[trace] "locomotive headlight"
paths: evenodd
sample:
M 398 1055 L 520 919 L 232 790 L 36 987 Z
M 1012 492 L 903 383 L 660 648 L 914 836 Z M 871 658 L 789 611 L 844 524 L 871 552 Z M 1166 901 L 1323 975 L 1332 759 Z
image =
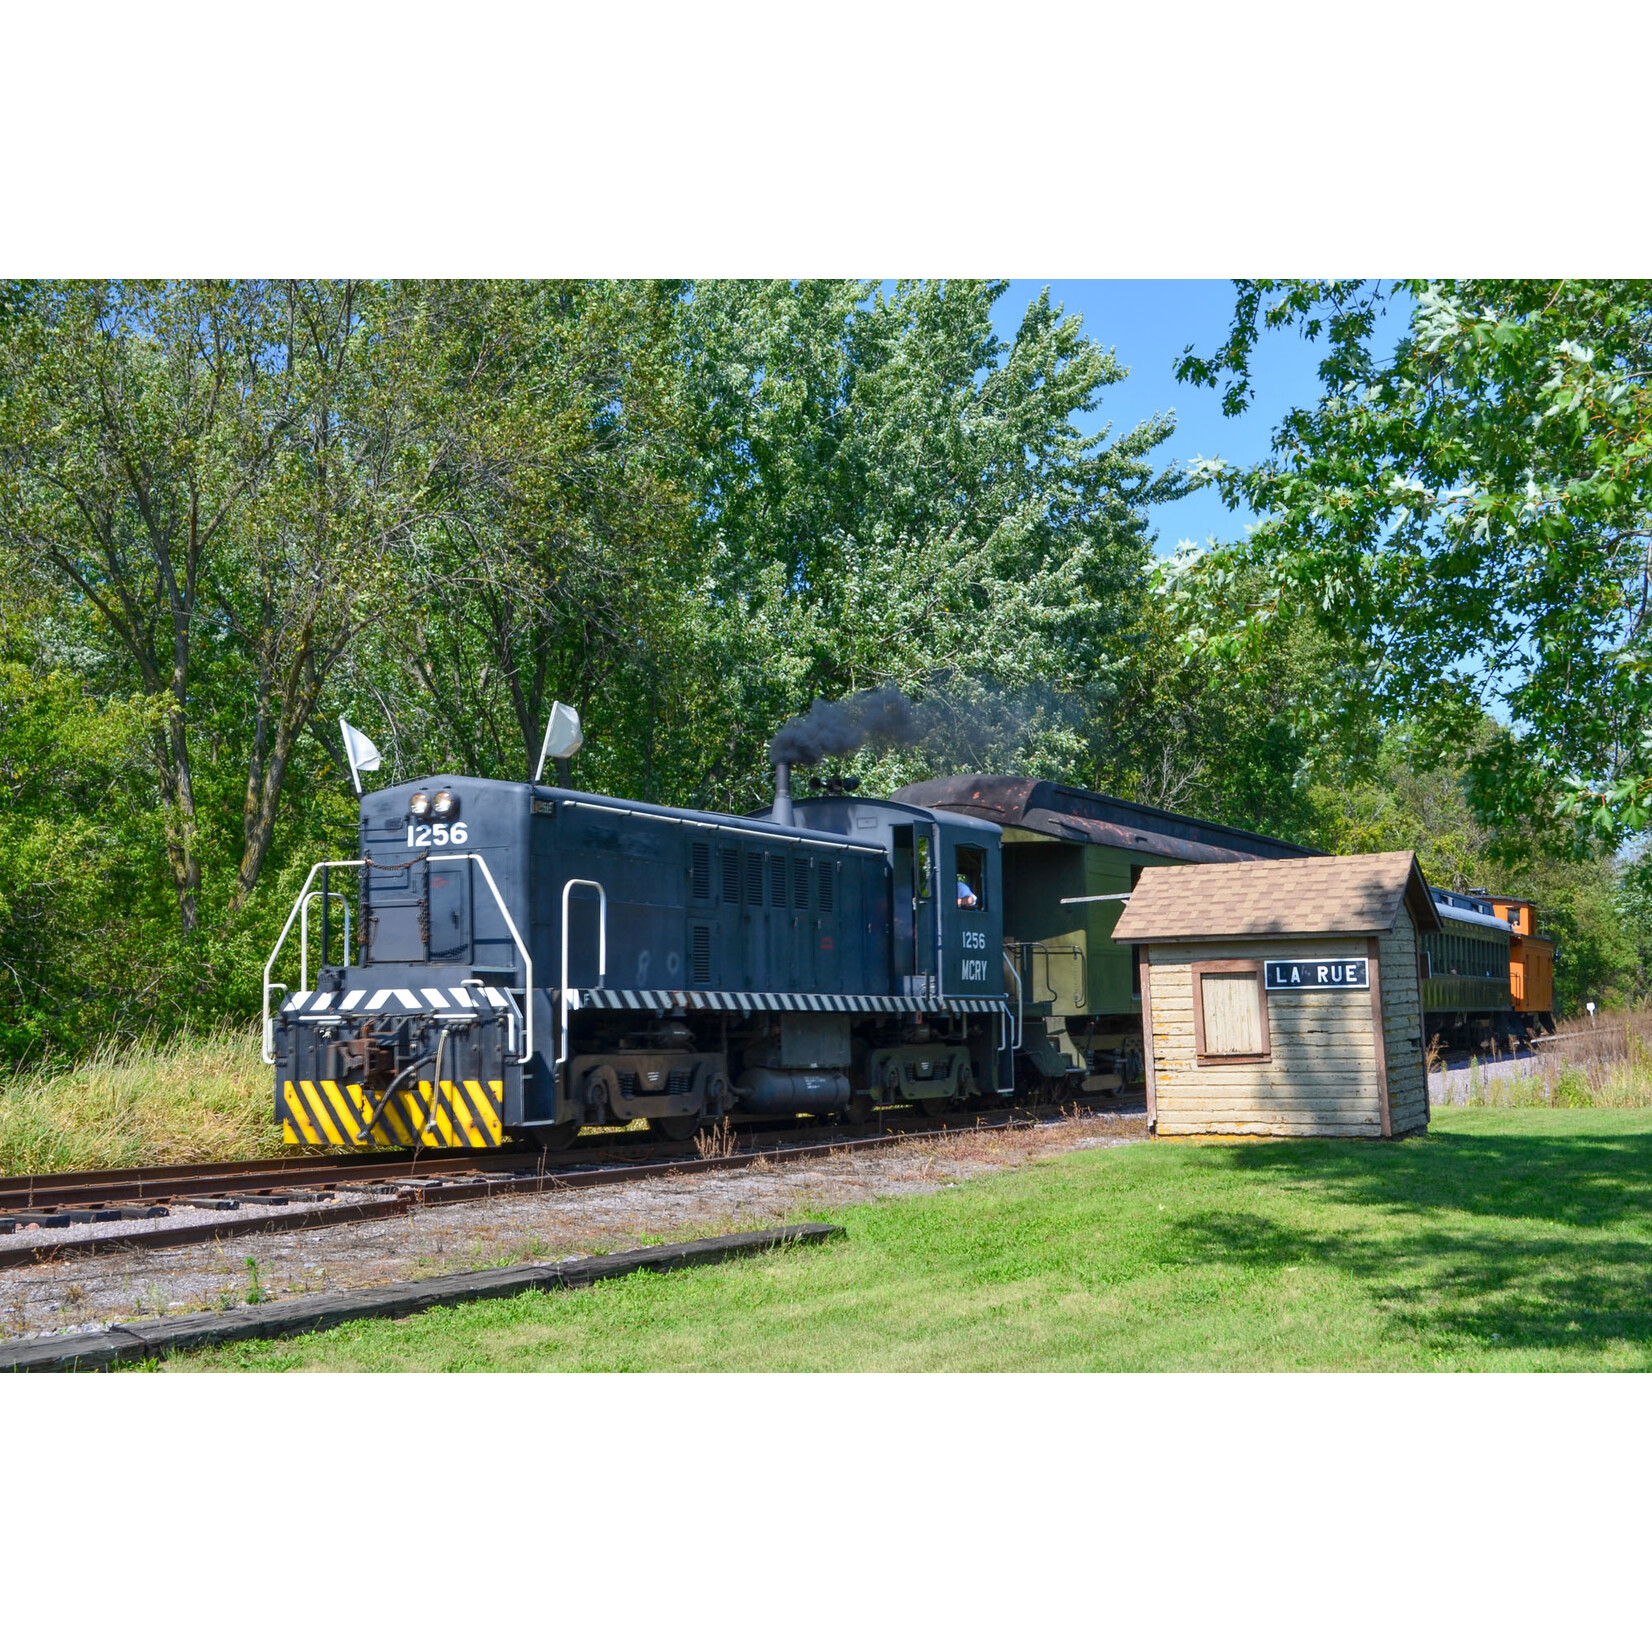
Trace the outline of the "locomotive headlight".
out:
M 414 794 L 409 801 L 408 808 L 411 815 L 418 820 L 423 820 L 429 817 L 431 810 L 431 800 L 427 794 L 421 791 Z
M 430 812 L 435 819 L 445 821 L 454 819 L 459 814 L 459 800 L 456 794 L 448 790 L 444 789 L 436 792 L 430 804 Z

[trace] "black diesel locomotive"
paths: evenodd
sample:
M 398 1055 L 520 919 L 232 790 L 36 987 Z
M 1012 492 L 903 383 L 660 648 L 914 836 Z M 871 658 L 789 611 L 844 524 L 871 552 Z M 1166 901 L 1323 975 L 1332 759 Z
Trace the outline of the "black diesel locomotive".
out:
M 645 1119 L 653 1132 L 678 1141 L 723 1115 L 868 1114 L 879 1103 L 911 1103 L 930 1113 L 1013 1087 L 1016 1004 L 1004 982 L 1000 829 L 993 823 L 911 804 L 834 795 L 792 803 L 784 768 L 771 814 L 752 819 L 657 806 L 553 787 L 444 775 L 371 793 L 362 800 L 359 857 L 314 868 L 265 971 L 265 1053 L 276 1069 L 276 1110 L 287 1142 L 321 1147 L 492 1146 L 514 1136 L 561 1148 L 585 1126 Z M 269 978 L 297 925 L 299 946 L 297 989 Z

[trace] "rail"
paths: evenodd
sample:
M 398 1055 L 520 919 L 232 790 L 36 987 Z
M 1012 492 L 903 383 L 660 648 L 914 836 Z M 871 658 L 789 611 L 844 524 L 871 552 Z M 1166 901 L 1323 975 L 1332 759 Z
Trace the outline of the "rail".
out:
M 332 1155 L 212 1165 L 163 1166 L 0 1180 L 0 1234 L 22 1242 L 0 1245 L 0 1269 L 112 1250 L 167 1248 L 405 1216 L 420 1207 L 723 1170 L 775 1165 L 882 1146 L 955 1139 L 959 1130 L 1012 1131 L 1071 1119 L 1069 1107 L 1035 1103 L 964 1110 L 938 1127 L 906 1109 L 859 1127 L 805 1126 L 792 1131 L 743 1129 L 731 1152 L 701 1158 L 688 1144 L 641 1144 L 634 1139 L 593 1139 L 583 1151 Z M 23 1237 L 31 1221 L 43 1231 Z M 129 1202 L 147 1208 L 111 1209 Z
M 269 1008 L 272 986 L 279 986 L 284 993 L 288 989 L 285 983 L 272 981 L 272 972 L 296 922 L 301 921 L 301 937 L 307 935 L 307 903 L 318 874 L 337 869 L 359 869 L 367 864 L 362 858 L 314 863 L 263 968 L 261 1005 L 262 1019 L 262 1054 L 265 1065 L 274 1065 L 274 1019 Z M 513 1052 L 518 1063 L 530 1061 L 533 1050 L 534 992 L 532 956 L 500 892 L 484 856 L 474 851 L 417 857 L 429 863 L 467 861 L 478 865 L 522 962 L 524 974 L 524 1034 L 521 1049 Z M 301 969 L 307 965 L 307 950 L 301 953 Z M 301 979 L 300 991 L 307 991 L 307 983 Z

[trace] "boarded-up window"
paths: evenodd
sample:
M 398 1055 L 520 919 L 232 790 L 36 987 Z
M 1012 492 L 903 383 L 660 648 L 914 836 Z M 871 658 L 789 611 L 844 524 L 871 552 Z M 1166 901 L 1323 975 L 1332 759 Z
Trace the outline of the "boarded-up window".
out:
M 1259 963 L 1248 959 L 1196 963 L 1193 967 L 1193 979 L 1197 1060 L 1204 1062 L 1264 1061 L 1271 1057 L 1267 1004 Z
M 1258 1054 L 1261 1046 L 1259 994 L 1255 975 L 1211 975 L 1202 978 L 1206 1035 L 1205 1043 L 1206 1053 L 1213 1055 Z

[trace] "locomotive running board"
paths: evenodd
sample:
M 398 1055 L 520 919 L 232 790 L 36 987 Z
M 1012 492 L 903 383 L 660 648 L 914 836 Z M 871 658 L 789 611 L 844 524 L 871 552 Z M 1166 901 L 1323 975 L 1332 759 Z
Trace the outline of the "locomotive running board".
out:
M 596 988 L 568 989 L 570 1009 L 680 1009 L 841 1013 L 940 1013 L 1013 1014 L 1013 1006 L 1007 998 L 984 997 L 815 994 Z

